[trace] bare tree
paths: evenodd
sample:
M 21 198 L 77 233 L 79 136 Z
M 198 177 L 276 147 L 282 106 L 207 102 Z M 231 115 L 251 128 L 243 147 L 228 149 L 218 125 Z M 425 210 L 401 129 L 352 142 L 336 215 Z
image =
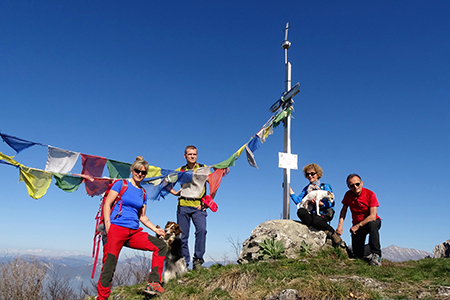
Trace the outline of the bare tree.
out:
M 133 276 L 132 271 L 132 267 L 128 261 L 124 264 L 122 263 L 117 265 L 116 270 L 115 269 L 112 285 L 113 287 L 118 286 L 120 286 L 129 285 L 131 281 Z
M 96 295 L 97 291 L 97 282 L 91 279 L 90 284 L 91 285 L 87 285 L 87 286 L 82 283 L 81 282 L 79 297 L 80 299 L 84 299 L 89 296 Z
M 224 253 L 221 258 L 221 261 L 224 262 L 222 263 L 226 265 L 232 263 L 232 262 L 228 256 L 228 253 Z
M 52 300 L 63 300 L 76 299 L 78 298 L 76 294 L 70 285 L 71 281 L 67 276 L 60 274 L 59 266 L 56 270 L 53 265 L 50 265 L 47 279 L 46 283 L 45 288 L 47 299 Z
M 112 287 L 138 284 L 147 281 L 149 273 L 151 266 L 151 258 L 149 254 L 136 251 L 137 255 L 131 258 L 126 257 L 125 261 L 121 261 L 116 267 L 113 278 Z M 97 282 L 91 280 L 91 286 L 82 285 L 80 289 L 80 295 L 88 296 L 97 293 Z
M 131 271 L 131 274 L 133 274 L 133 279 L 130 284 L 136 284 L 141 283 L 147 281 L 148 277 L 151 267 L 151 261 L 152 261 L 150 256 L 144 252 L 142 253 L 144 254 L 139 254 L 134 257 L 138 259 L 138 263 L 132 263 L 131 259 L 129 262 L 129 267 Z
M 29 261 L 17 257 L 7 263 L 0 264 L 0 300 L 16 300 L 23 299 L 38 300 L 45 299 L 44 288 L 43 282 L 47 271 L 47 266 L 40 262 L 35 258 L 33 258 Z
M 228 236 L 227 239 L 228 242 L 231 246 L 237 262 L 238 258 L 239 260 L 239 256 L 242 249 L 242 241 L 241 241 L 238 236 L 235 240 L 230 236 Z

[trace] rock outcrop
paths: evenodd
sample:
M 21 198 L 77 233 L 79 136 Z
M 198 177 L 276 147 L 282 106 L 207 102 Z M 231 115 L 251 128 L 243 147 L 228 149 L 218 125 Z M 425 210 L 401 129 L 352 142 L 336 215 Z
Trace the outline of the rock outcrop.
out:
M 450 240 L 448 240 L 436 246 L 435 247 L 433 251 L 434 255 L 434 258 L 446 258 L 450 257 Z
M 237 263 L 247 263 L 253 261 L 258 260 L 260 256 L 260 252 L 261 248 L 259 244 L 265 240 L 275 238 L 275 241 L 282 241 L 285 248 L 283 255 L 289 258 L 297 258 L 302 248 L 302 240 L 309 246 L 312 253 L 315 253 L 326 245 L 326 233 L 307 226 L 298 221 L 290 220 L 270 220 L 259 225 L 253 230 L 251 235 L 248 239 L 244 241 L 243 246 Z

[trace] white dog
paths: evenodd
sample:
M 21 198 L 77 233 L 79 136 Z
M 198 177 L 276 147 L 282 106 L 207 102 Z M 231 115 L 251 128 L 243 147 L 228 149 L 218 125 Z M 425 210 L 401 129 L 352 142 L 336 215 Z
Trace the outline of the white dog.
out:
M 185 260 L 182 254 L 181 247 L 181 239 L 180 239 L 182 232 L 179 225 L 174 222 L 168 221 L 165 227 L 166 236 L 158 236 L 159 238 L 164 240 L 168 246 L 168 250 L 165 259 L 164 264 L 165 262 L 164 283 L 170 282 L 169 281 L 174 278 L 179 278 L 189 271 L 188 270 Z
M 315 198 L 316 211 L 317 215 L 320 215 L 319 210 L 319 202 L 324 198 L 328 198 L 328 199 L 332 204 L 334 200 L 334 194 L 328 191 L 322 190 L 315 190 L 308 193 L 297 206 L 298 206 L 299 209 L 301 207 L 307 209 L 309 213 L 313 209 L 311 201 Z

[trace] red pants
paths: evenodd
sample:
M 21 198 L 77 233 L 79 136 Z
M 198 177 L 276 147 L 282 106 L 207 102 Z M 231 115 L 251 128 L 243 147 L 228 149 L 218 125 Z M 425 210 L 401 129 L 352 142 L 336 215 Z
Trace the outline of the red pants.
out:
M 164 261 L 167 250 L 167 246 L 165 242 L 145 232 L 144 233 L 142 228 L 135 230 L 111 224 L 109 231 L 107 235 L 107 240 L 103 248 L 103 265 L 98 283 L 98 300 L 108 299 L 111 290 L 112 280 L 117 263 L 120 251 L 125 244 L 131 248 L 140 250 L 153 251 L 151 271 L 149 275 L 148 282 L 160 282 L 163 270 Z

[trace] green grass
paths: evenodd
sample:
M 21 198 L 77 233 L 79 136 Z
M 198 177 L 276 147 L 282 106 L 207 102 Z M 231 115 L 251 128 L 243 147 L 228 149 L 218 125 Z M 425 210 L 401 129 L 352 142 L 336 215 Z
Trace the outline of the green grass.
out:
M 313 257 L 309 256 L 297 260 L 285 259 L 272 260 L 242 265 L 216 265 L 196 271 L 190 271 L 181 279 L 181 283 L 174 279 L 166 285 L 164 294 L 155 298 L 163 300 L 176 299 L 202 300 L 211 299 L 262 299 L 286 289 L 294 289 L 299 292 L 299 296 L 303 299 L 416 299 L 421 292 L 430 292 L 423 299 L 437 299 L 437 289 L 441 286 L 450 286 L 450 259 L 424 259 L 417 261 L 402 262 L 396 263 L 384 260 L 382 267 L 373 267 L 362 261 L 347 259 L 344 253 L 339 249 L 330 248 L 320 252 Z M 113 290 L 112 296 L 119 295 L 120 299 L 147 299 L 140 291 L 144 288 L 145 284 L 129 287 L 121 287 Z

